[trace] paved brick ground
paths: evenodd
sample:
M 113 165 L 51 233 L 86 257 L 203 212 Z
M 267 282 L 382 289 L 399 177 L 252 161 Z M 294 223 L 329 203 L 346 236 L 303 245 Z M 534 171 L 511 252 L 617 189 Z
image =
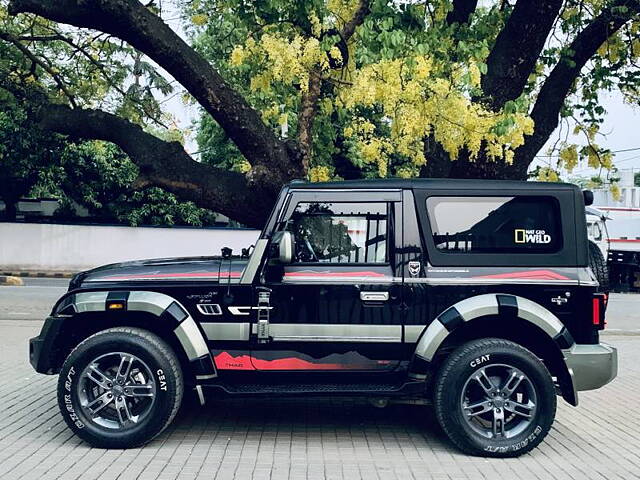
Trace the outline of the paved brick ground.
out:
M 620 348 L 620 375 L 614 383 L 601 390 L 581 394 L 581 406 L 575 409 L 561 402 L 554 428 L 541 447 L 518 459 L 487 459 L 468 457 L 457 452 L 446 440 L 426 407 L 394 405 L 380 410 L 361 402 L 335 399 L 211 401 L 204 409 L 189 401 L 169 429 L 151 444 L 141 449 L 107 451 L 88 447 L 66 428 L 55 401 L 55 377 L 34 374 L 26 359 L 26 340 L 40 329 L 40 322 L 18 321 L 0 321 L 0 396 L 4 413 L 0 416 L 0 479 L 206 479 L 376 479 L 586 479 L 627 479 L 640 477 L 640 336 L 609 336 L 606 340 Z

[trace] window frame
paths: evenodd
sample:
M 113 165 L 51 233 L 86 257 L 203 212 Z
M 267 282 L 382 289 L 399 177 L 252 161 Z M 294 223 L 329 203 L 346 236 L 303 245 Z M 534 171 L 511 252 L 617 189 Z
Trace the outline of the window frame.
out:
M 495 252 L 472 252 L 463 251 L 459 252 L 438 248 L 434 238 L 434 244 L 439 252 L 449 255 L 453 254 L 476 255 L 480 254 L 495 255 L 516 255 L 520 254 L 533 255 L 553 255 L 564 249 L 564 236 L 562 230 L 562 218 L 556 213 L 561 209 L 558 200 L 553 196 L 548 195 L 544 196 L 531 196 L 526 194 L 517 196 L 497 195 L 492 195 L 476 196 L 480 199 L 508 199 L 510 201 L 518 197 L 527 199 L 536 198 L 544 199 L 546 201 L 550 201 L 551 209 L 554 214 L 553 230 L 556 234 L 560 234 L 560 240 L 555 239 L 554 250 L 533 249 L 528 253 L 525 248 L 520 247 L 515 251 L 508 252 L 506 247 L 501 251 L 497 247 Z M 431 217 L 429 204 L 431 199 L 436 199 L 440 200 L 449 198 L 454 199 L 462 199 L 468 201 L 468 197 L 463 195 L 455 196 L 443 196 L 433 195 L 426 198 L 428 219 L 431 227 L 433 228 L 431 222 L 438 220 Z M 504 202 L 503 205 L 509 202 Z
M 303 190 L 291 192 L 278 222 L 278 230 L 283 230 L 300 203 L 309 203 L 376 204 L 386 204 L 386 240 L 385 259 L 384 263 L 380 262 L 292 262 L 288 266 L 297 267 L 311 266 L 328 268 L 361 266 L 380 267 L 393 267 L 392 260 L 395 249 L 395 240 L 394 236 L 395 226 L 395 213 L 394 202 L 400 203 L 402 201 L 401 190 L 385 190 L 365 191 L 360 189 L 356 191 L 337 191 L 329 190 L 315 191 Z
M 426 246 L 430 265 L 437 267 L 552 267 L 573 267 L 580 266 L 576 248 L 571 246 L 577 243 L 575 211 L 575 196 L 571 190 L 535 189 L 529 190 L 521 189 L 507 189 L 498 191 L 485 189 L 473 189 L 465 191 L 446 189 L 415 189 L 415 200 L 422 232 L 423 241 Z M 537 197 L 551 197 L 557 201 L 559 220 L 559 228 L 562 235 L 562 246 L 556 253 L 537 252 L 517 253 L 487 253 L 445 252 L 437 249 L 434 239 L 427 207 L 427 199 L 433 197 L 471 198 L 476 197 L 518 197 L 516 196 Z

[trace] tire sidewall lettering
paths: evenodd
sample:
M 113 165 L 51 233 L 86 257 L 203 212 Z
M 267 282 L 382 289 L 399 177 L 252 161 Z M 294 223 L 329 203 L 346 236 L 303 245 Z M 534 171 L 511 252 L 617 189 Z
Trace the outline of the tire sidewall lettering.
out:
M 501 453 L 516 452 L 526 447 L 538 437 L 542 431 L 542 427 L 537 424 L 533 431 L 525 438 L 513 444 L 504 446 L 497 446 L 489 445 L 485 446 L 485 451 L 491 453 Z
M 470 367 L 475 369 L 480 367 L 491 360 L 491 354 L 482 354 L 472 360 L 469 364 Z
M 156 372 L 157 379 L 158 385 L 158 391 L 161 391 L 166 393 L 168 390 L 168 380 L 163 370 L 161 369 L 157 369 Z
M 64 387 L 67 393 L 63 393 L 64 409 L 72 423 L 79 429 L 83 429 L 86 425 L 80 418 L 76 412 L 73 399 L 73 394 L 72 392 L 76 375 L 76 370 L 74 366 L 71 366 L 68 371 L 64 381 Z

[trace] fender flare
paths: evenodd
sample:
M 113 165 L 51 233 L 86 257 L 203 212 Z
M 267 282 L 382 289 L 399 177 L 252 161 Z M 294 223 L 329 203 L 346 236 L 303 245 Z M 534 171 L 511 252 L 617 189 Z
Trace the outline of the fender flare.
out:
M 423 332 L 417 343 L 415 351 L 415 357 L 424 362 L 431 362 L 435 356 L 440 346 L 453 331 L 464 323 L 474 319 L 486 316 L 516 317 L 529 322 L 545 332 L 558 346 L 561 351 L 571 348 L 575 343 L 570 333 L 553 313 L 537 303 L 525 298 L 509 294 L 484 294 L 465 299 L 448 308 L 436 317 Z
M 103 312 L 110 311 L 109 306 L 115 303 L 124 305 L 117 311 L 128 312 L 144 312 L 149 313 L 170 324 L 198 380 L 206 380 L 217 376 L 217 372 L 204 336 L 194 319 L 183 305 L 172 297 L 163 293 L 151 291 L 135 291 L 96 291 L 72 293 L 62 299 L 54 308 L 54 315 L 72 315 L 88 312 Z

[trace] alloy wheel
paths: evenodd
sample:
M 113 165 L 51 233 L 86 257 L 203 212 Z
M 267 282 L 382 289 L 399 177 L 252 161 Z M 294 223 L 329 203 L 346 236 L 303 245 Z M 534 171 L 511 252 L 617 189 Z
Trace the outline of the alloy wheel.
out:
M 470 428 L 487 438 L 496 439 L 514 437 L 529 427 L 535 417 L 537 409 L 537 398 L 535 389 L 532 382 L 527 375 L 517 368 L 506 364 L 491 364 L 473 372 L 467 379 L 464 385 L 460 401 L 463 417 Z
M 77 385 L 80 404 L 87 418 L 97 425 L 108 429 L 121 430 L 129 429 L 140 423 L 150 412 L 155 402 L 156 396 L 156 385 L 150 369 L 147 364 L 138 357 L 132 354 L 123 352 L 112 352 L 100 356 L 92 360 L 81 373 L 80 380 Z

